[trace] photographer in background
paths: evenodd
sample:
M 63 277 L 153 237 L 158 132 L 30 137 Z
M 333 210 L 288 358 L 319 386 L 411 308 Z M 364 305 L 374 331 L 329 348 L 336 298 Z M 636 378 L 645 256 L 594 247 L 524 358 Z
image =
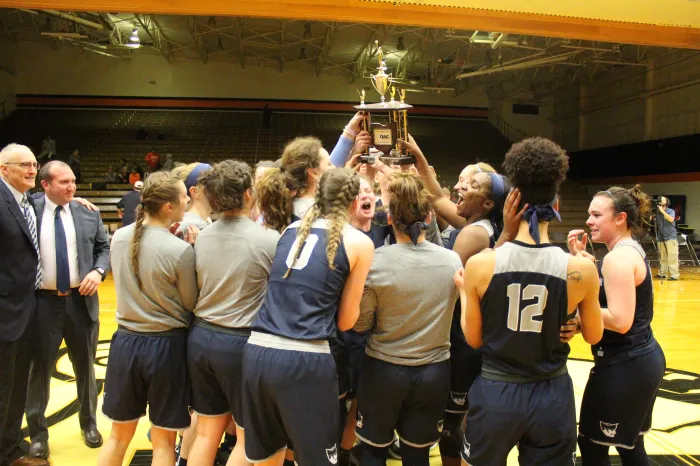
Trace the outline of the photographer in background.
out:
M 680 276 L 679 269 L 679 253 L 677 237 L 677 232 L 675 226 L 675 211 L 669 207 L 669 198 L 662 196 L 658 196 L 658 212 L 656 215 L 656 223 L 657 227 L 656 232 L 660 261 L 660 268 L 659 273 L 655 278 L 667 278 L 670 280 L 679 280 Z

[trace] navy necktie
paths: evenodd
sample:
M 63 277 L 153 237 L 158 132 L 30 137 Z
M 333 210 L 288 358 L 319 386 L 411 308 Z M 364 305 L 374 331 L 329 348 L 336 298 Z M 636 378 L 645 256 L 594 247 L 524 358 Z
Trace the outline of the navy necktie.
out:
M 56 264 L 56 280 L 57 290 L 64 293 L 70 289 L 70 276 L 66 236 L 60 214 L 63 209 L 63 206 L 57 206 L 55 210 L 55 220 L 54 218 L 55 234 Z

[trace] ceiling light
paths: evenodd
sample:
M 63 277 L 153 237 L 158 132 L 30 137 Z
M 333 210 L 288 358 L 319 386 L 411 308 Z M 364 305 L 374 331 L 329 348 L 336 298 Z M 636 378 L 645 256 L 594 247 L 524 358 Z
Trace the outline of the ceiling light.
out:
M 398 40 L 397 47 L 396 47 L 398 51 L 402 51 L 405 50 L 405 46 L 403 41 L 403 37 L 401 36 L 399 36 Z
M 137 28 L 134 28 L 131 35 L 129 39 L 129 41 L 133 43 L 140 44 L 140 40 Z

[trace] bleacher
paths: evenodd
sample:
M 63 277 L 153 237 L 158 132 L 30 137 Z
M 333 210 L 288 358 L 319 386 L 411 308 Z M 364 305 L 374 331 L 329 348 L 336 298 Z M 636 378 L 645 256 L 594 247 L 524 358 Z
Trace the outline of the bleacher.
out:
M 145 155 L 154 148 L 164 157 L 169 152 L 175 162 L 189 163 L 197 161 L 212 163 L 231 158 L 241 159 L 252 165 L 261 160 L 278 158 L 286 142 L 299 135 L 313 135 L 321 139 L 328 150 L 332 149 L 352 114 L 290 113 L 284 112 L 274 113 L 270 128 L 262 126 L 260 111 L 193 111 L 147 110 L 21 109 L 0 124 L 0 144 L 16 141 L 28 145 L 39 155 L 43 137 L 50 135 L 55 140 L 59 156 L 67 158 L 72 150 L 78 148 L 81 153 L 81 181 L 77 194 L 99 206 L 105 224 L 112 230 L 119 226 L 116 204 L 123 195 L 133 188 L 129 185 L 104 184 L 105 175 L 110 165 L 117 165 L 122 157 L 129 163 L 137 162 L 143 168 Z M 510 144 L 488 121 L 456 118 L 414 117 L 409 118 L 409 129 L 434 167 L 443 185 L 452 187 L 464 165 L 484 160 L 499 169 Z M 590 198 L 585 190 L 569 183 L 564 193 L 561 206 L 564 222 L 551 225 L 556 241 L 565 242 L 567 231 L 585 225 L 586 211 Z M 148 140 L 136 140 L 138 128 L 145 128 L 148 132 Z M 162 134 L 164 139 L 155 139 L 156 134 Z

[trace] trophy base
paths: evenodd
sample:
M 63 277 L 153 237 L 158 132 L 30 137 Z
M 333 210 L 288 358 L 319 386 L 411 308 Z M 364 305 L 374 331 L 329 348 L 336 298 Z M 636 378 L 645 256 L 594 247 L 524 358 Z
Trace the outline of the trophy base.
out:
M 388 156 L 381 156 L 382 161 L 389 164 L 404 165 L 408 165 L 415 164 L 416 160 L 414 156 L 410 155 L 404 155 L 398 154 L 394 155 L 393 153 Z
M 360 105 L 353 106 L 357 110 L 361 110 L 384 111 L 405 110 L 413 108 L 411 105 L 400 102 L 394 101 L 392 102 L 376 103 Z

